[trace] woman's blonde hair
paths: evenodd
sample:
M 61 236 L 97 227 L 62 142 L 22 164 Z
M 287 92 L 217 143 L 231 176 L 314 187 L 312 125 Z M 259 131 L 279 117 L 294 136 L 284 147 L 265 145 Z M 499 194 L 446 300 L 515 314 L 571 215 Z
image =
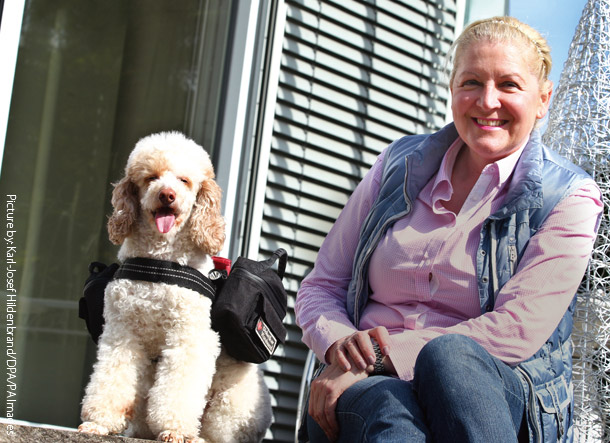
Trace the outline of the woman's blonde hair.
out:
M 463 51 L 472 44 L 480 41 L 499 42 L 510 42 L 521 41 L 527 46 L 531 47 L 535 62 L 531 65 L 532 71 L 537 76 L 541 86 L 547 83 L 552 66 L 551 51 L 547 41 L 535 29 L 513 17 L 505 16 L 498 16 L 473 22 L 467 26 L 453 44 L 448 54 L 453 54 L 452 59 L 453 65 L 450 77 L 450 86 L 453 82 L 457 66 Z

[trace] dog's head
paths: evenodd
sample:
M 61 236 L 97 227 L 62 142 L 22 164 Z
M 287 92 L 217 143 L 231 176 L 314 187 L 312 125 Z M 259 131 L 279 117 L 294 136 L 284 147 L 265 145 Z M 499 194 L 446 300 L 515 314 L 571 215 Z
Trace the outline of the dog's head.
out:
M 219 252 L 224 242 L 224 221 L 220 212 L 221 190 L 214 180 L 214 170 L 208 155 L 201 146 L 177 132 L 166 132 L 151 135 L 140 140 L 130 155 L 125 170 L 125 177 L 116 184 L 112 196 L 113 213 L 108 222 L 109 239 L 116 244 L 121 244 L 131 234 L 136 223 L 142 223 L 141 229 L 148 229 L 161 236 L 173 236 L 188 226 L 190 236 L 193 242 L 207 253 L 212 255 Z

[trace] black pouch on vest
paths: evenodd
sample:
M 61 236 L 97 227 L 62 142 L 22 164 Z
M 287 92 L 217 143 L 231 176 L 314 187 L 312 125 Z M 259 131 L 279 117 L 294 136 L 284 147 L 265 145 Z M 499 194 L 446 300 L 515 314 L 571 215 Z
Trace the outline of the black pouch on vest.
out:
M 93 340 L 96 344 L 102 332 L 104 323 L 103 313 L 104 305 L 104 294 L 105 288 L 119 267 L 119 263 L 114 263 L 108 266 L 99 262 L 92 262 L 89 266 L 89 276 L 86 281 L 84 286 L 83 295 L 79 301 L 79 317 L 85 320 L 87 328 Z
M 269 359 L 279 344 L 285 342 L 286 329 L 283 323 L 287 307 L 287 295 L 282 282 L 287 260 L 287 252 L 280 248 L 269 259 L 260 262 L 241 257 L 236 260 L 213 306 L 211 316 L 213 329 L 218 332 L 225 350 L 235 359 L 255 363 L 261 363 Z M 272 267 L 278 259 L 277 273 Z

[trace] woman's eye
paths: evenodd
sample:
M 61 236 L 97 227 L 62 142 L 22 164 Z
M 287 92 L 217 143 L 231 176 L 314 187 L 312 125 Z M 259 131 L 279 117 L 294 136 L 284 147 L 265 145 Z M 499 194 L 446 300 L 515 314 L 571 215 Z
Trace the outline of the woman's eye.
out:
M 463 86 L 475 86 L 479 84 L 479 82 L 475 80 L 467 80 L 463 82 Z

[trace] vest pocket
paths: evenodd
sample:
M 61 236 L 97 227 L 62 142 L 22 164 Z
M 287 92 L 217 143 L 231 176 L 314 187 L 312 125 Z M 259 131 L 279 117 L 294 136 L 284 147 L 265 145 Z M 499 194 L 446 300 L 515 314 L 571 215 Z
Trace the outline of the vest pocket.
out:
M 562 375 L 549 382 L 540 386 L 538 386 L 535 393 L 540 407 L 540 420 L 542 424 L 543 441 L 566 441 L 567 437 L 566 433 L 572 420 L 572 408 L 571 403 L 572 391 L 571 386 L 568 386 L 565 377 Z

